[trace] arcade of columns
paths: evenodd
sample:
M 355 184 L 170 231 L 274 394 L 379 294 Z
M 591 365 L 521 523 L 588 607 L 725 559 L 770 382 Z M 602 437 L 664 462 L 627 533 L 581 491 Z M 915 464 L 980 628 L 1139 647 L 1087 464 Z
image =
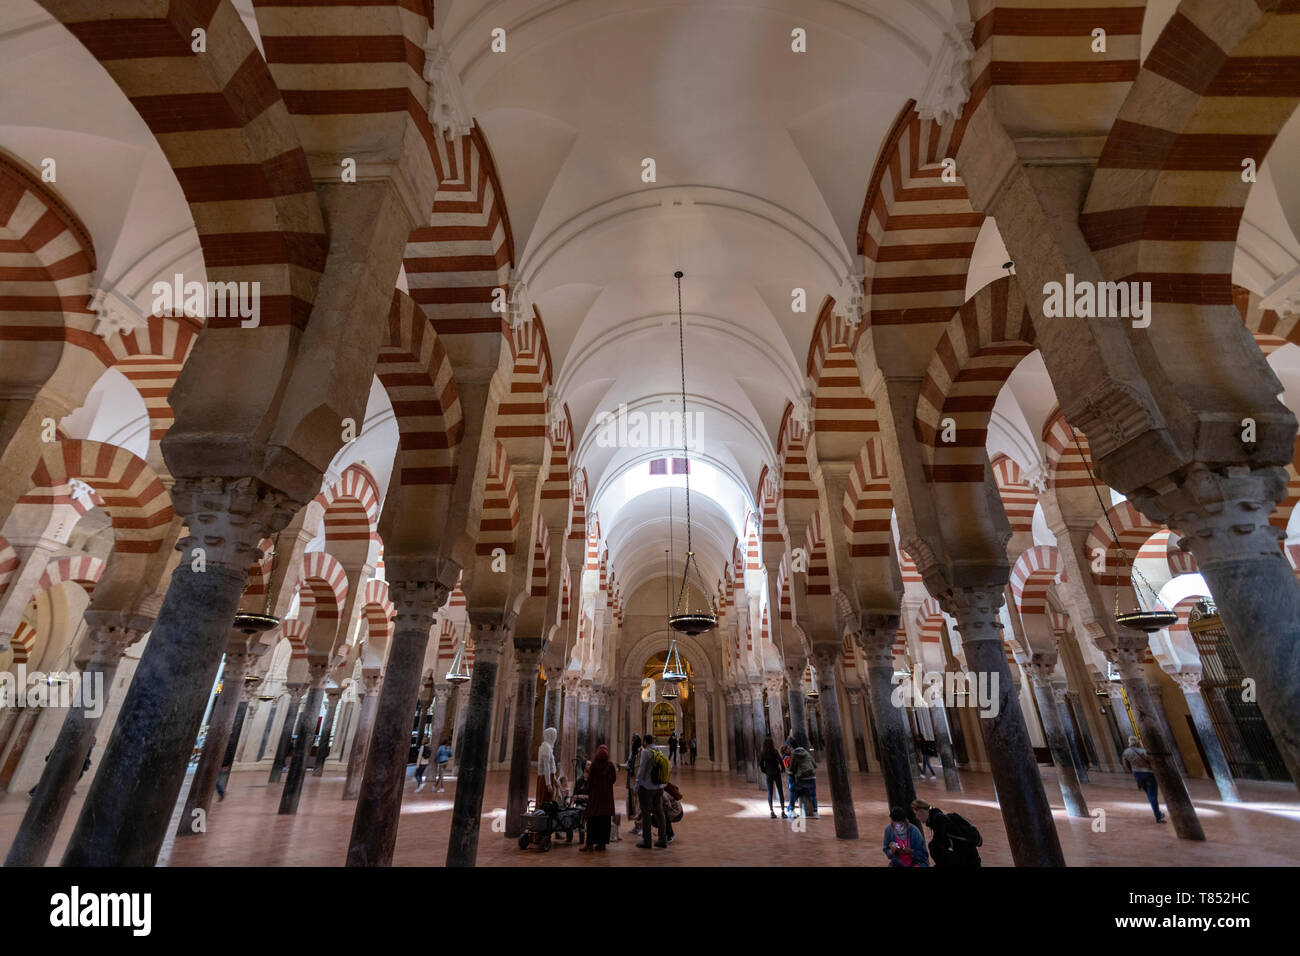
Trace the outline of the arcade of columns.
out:
M 158 858 L 201 726 L 208 729 L 178 833 L 199 840 L 223 766 L 263 767 L 282 788 L 280 813 L 295 813 L 308 776 L 335 766 L 357 808 L 346 863 L 385 866 L 392 858 L 413 723 L 454 742 L 457 781 L 447 865 L 474 864 L 488 771 L 509 769 L 506 835 L 518 834 L 541 726 L 559 727 L 561 768 L 642 729 L 641 665 L 667 644 L 641 641 L 576 450 L 571 410 L 556 393 L 543 317 L 515 276 L 516 252 L 499 176 L 482 129 L 439 127 L 437 75 L 412 60 L 320 61 L 305 75 L 281 43 L 255 46 L 229 1 L 170 7 L 130 24 L 71 0 L 44 0 L 135 104 L 183 186 L 211 281 L 261 283 L 261 321 L 156 314 L 142 327 L 96 335 L 94 246 L 76 213 L 18 161 L 0 157 L 0 205 L 36 290 L 0 300 L 2 327 L 59 333 L 5 336 L 0 513 L 6 514 L 0 635 L 12 666 L 26 662 L 42 633 L 63 633 L 59 655 L 111 688 L 106 717 L 8 707 L 0 715 L 0 786 L 51 750 L 7 863 L 44 863 L 94 737 L 97 769 L 62 862 L 68 865 L 151 865 Z M 1087 769 L 1120 770 L 1110 719 L 1142 736 L 1180 838 L 1205 839 L 1182 779 L 1200 762 L 1176 714 L 1189 713 L 1225 800 L 1236 790 L 1201 688 L 1185 620 L 1156 641 L 1116 625 L 1113 608 L 1132 599 L 1122 547 L 1161 583 L 1190 570 L 1201 573 L 1291 776 L 1300 768 L 1300 589 L 1280 539 L 1295 502 L 1295 421 L 1259 343 L 1300 340 L 1295 320 L 1231 284 L 1233 239 L 1251 185 L 1240 174 L 1243 147 L 1259 164 L 1294 107 L 1300 16 L 1284 4 L 1184 1 L 1139 68 L 1121 22 L 1111 29 L 1112 71 L 1079 65 L 1068 100 L 1030 68 L 1035 51 L 991 0 L 974 0 L 967 96 L 941 122 L 906 105 L 876 158 L 857 236 L 863 272 L 845 292 L 827 289 L 810 336 L 805 396 L 788 396 L 774 459 L 763 470 L 715 593 L 719 630 L 682 647 L 695 670 L 695 726 L 705 764 L 756 779 L 762 737 L 818 742 L 838 837 L 857 838 L 849 768 L 883 773 L 891 805 L 912 799 L 916 734 L 936 740 L 946 788 L 961 789 L 960 765 L 991 772 L 1017 865 L 1064 863 L 1034 748 L 1049 750 L 1068 813 L 1085 817 Z M 1041 429 L 1047 467 L 1031 475 L 986 449 L 993 403 L 1022 360 L 1037 350 L 1059 402 Z M 98 376 L 112 367 L 151 386 L 149 455 L 46 429 L 80 407 Z M 1047 316 L 1038 289 L 1071 273 L 1076 281 L 1151 281 L 1156 319 L 1149 327 Z M 892 700 L 899 671 L 997 675 L 997 708 L 897 706 Z M 347 450 L 377 378 L 400 433 L 387 493 Z M 974 236 L 992 217 L 1015 269 L 965 298 Z M 431 23 L 409 5 L 372 5 L 367 32 L 420 51 Z M 313 10 L 287 6 L 261 22 L 263 40 L 311 37 Z M 184 61 L 171 112 L 151 109 L 153 58 Z M 78 557 L 63 557 L 80 518 L 101 508 L 113 525 Z M 236 612 L 261 612 L 268 600 L 281 625 L 262 636 L 234 629 Z M 457 687 L 444 679 L 460 646 L 473 678 Z M 220 57 L 189 52 L 195 26 Z M 374 91 L 376 75 L 404 94 L 397 102 Z M 55 591 L 72 583 L 88 589 L 88 603 Z M 1055 545 L 1033 535 L 1039 507 Z

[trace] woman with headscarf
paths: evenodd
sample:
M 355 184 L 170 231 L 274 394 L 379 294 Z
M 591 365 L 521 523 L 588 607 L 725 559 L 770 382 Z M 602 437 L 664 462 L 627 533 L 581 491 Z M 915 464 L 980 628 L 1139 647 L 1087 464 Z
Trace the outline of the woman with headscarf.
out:
M 627 797 L 626 806 L 627 814 L 626 819 L 633 824 L 632 834 L 639 834 L 638 817 L 639 811 L 638 800 L 635 783 L 642 745 L 642 739 L 639 734 L 633 733 L 631 740 L 631 748 L 629 760 L 626 765 L 627 771 Z
M 604 851 L 610 839 L 612 819 L 615 811 L 614 790 L 616 767 L 609 758 L 608 747 L 602 743 L 598 747 L 587 774 L 588 787 L 586 842 L 580 852 L 592 850 Z
M 557 767 L 553 749 L 559 733 L 554 727 L 544 729 L 542 743 L 539 747 L 537 760 L 538 764 L 536 791 L 536 807 L 541 808 L 542 804 L 554 800 Z

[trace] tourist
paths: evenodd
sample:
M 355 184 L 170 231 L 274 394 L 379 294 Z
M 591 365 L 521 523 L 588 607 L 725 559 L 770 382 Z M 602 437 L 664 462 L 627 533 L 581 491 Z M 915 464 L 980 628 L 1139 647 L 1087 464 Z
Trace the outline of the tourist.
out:
M 445 769 L 452 756 L 452 749 L 448 741 L 444 739 L 438 748 L 435 755 L 436 767 L 436 775 L 434 783 L 437 788 L 437 792 L 444 792 L 444 779 Z
M 935 744 L 933 740 L 921 737 L 919 741 L 920 751 L 922 756 L 921 771 L 922 779 L 928 772 L 930 779 L 936 779 L 936 774 L 931 763 L 931 758 L 937 755 Z
M 778 796 L 778 803 L 782 808 L 781 818 L 786 818 L 785 799 L 782 777 L 785 768 L 781 758 L 776 749 L 771 737 L 767 736 L 764 740 L 759 765 L 766 778 L 770 817 L 776 820 L 776 814 L 773 808 L 772 798 L 774 789 Z
M 574 786 L 574 798 L 585 797 L 589 795 L 589 775 L 592 764 L 592 760 L 586 760 L 583 764 L 582 770 Z
M 678 740 L 675 731 L 670 734 L 668 741 L 669 758 L 670 762 L 677 762 Z
M 641 848 L 651 848 L 651 836 L 653 828 L 658 828 L 660 832 L 659 840 L 653 844 L 659 848 L 667 848 L 667 830 L 662 801 L 664 783 L 657 780 L 653 769 L 659 761 L 668 762 L 655 750 L 653 734 L 646 734 L 639 762 L 636 782 L 641 813 L 641 839 L 636 845 Z
M 805 816 L 810 819 L 819 819 L 816 794 L 815 761 L 810 751 L 802 746 L 796 746 L 791 755 L 790 774 L 792 778 L 790 802 L 790 812 L 794 815 L 796 802 L 799 798 L 806 798 L 808 809 Z
M 414 776 L 417 785 L 414 792 L 420 792 L 425 786 L 424 778 L 431 756 L 431 751 L 429 738 L 425 737 L 422 741 L 421 748 L 417 756 L 417 763 Z
M 890 825 L 886 827 L 884 832 L 883 851 L 887 857 L 891 867 L 929 867 L 930 863 L 923 836 L 919 828 L 908 820 L 908 811 L 901 807 L 895 807 L 890 810 Z
M 614 784 L 616 776 L 616 767 L 609 758 L 608 746 L 601 744 L 597 749 L 595 758 L 590 762 L 587 774 L 589 796 L 585 813 L 586 823 L 586 843 L 579 852 L 604 851 L 610 840 L 612 818 L 615 812 L 614 793 Z
M 690 738 L 689 747 L 690 765 L 695 765 L 697 758 L 697 740 L 694 735 Z
M 1166 823 L 1166 818 L 1160 811 L 1158 799 L 1158 784 L 1151 767 L 1150 756 L 1139 744 L 1139 739 L 1135 736 L 1129 736 L 1128 741 L 1129 746 L 1123 751 L 1122 758 L 1123 765 L 1132 773 L 1139 789 L 1145 791 L 1157 823 Z
M 636 789 L 636 779 L 638 775 L 640 754 L 642 747 L 642 740 L 639 734 L 633 734 L 631 741 L 630 754 L 626 765 L 627 809 L 627 819 L 632 825 L 631 833 L 637 836 L 640 832 L 638 810 L 638 801 Z
M 983 842 L 977 828 L 963 817 L 955 813 L 946 814 L 921 799 L 913 800 L 911 806 L 915 819 L 928 826 L 934 833 L 929 845 L 930 856 L 934 867 L 981 867 L 981 859 L 977 849 Z

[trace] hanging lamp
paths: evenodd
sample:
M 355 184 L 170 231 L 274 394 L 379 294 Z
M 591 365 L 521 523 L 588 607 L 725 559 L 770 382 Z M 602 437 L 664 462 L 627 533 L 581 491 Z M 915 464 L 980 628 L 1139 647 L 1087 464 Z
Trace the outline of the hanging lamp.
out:
M 462 684 L 471 681 L 471 675 L 468 669 L 466 659 L 466 639 L 462 638 L 458 644 L 457 649 L 450 668 L 445 677 L 446 681 L 453 684 Z
M 1152 633 L 1168 627 L 1177 622 L 1177 614 L 1164 606 L 1154 588 L 1140 571 L 1123 546 L 1111 520 L 1109 512 L 1102 499 L 1087 456 L 1083 452 L 1076 433 L 1071 429 L 1076 450 L 1084 462 L 1091 484 L 1116 547 L 1122 560 L 1130 569 L 1130 583 L 1133 589 L 1136 606 L 1133 610 L 1120 611 L 1120 587 L 1115 587 L 1114 619 L 1118 625 L 1147 633 Z M 1144 587 L 1150 596 L 1150 609 L 1143 608 L 1142 591 Z
M 675 686 L 688 678 L 681 661 L 675 637 L 671 637 L 660 680 L 666 685 L 660 696 L 670 699 L 675 699 L 679 696 Z M 670 548 L 665 551 L 665 565 L 666 613 L 671 635 L 673 617 L 671 555 L 673 547 L 673 523 L 672 490 L 671 485 L 668 489 L 669 501 L 669 518 Z
M 234 617 L 233 628 L 248 636 L 268 631 L 280 624 L 280 619 L 271 613 L 272 597 L 272 587 L 278 551 L 278 532 L 271 547 L 271 564 L 267 575 L 265 599 L 263 613 L 239 611 Z
M 707 594 L 692 547 L 692 530 L 690 510 L 690 468 L 684 351 L 684 323 L 682 309 L 681 280 L 685 274 L 680 270 L 673 273 L 677 283 L 679 322 L 679 350 L 681 373 L 683 454 L 686 464 L 685 478 L 687 546 L 682 578 L 674 611 L 669 618 L 669 625 L 672 630 L 693 636 L 714 629 L 717 624 L 716 614 L 711 606 L 702 607 L 692 606 L 690 586 L 693 568 L 696 588 L 701 595 Z
M 817 673 L 814 665 L 810 663 L 809 668 L 810 682 L 811 686 L 805 696 L 810 699 L 816 700 L 820 697 L 820 693 L 818 689 Z

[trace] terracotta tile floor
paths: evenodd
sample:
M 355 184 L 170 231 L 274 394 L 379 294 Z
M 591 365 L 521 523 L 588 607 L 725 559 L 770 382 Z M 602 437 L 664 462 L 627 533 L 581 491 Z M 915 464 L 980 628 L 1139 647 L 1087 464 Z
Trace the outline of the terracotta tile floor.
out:
M 824 776 L 818 783 L 823 815 L 800 832 L 788 821 L 770 820 L 764 793 L 733 775 L 676 768 L 673 777 L 683 790 L 688 815 L 676 826 L 677 840 L 668 851 L 636 849 L 624 823 L 624 839 L 602 854 L 579 854 L 576 846 L 561 845 L 547 853 L 520 850 L 515 842 L 492 830 L 490 819 L 505 803 L 506 773 L 489 774 L 478 857 L 479 865 L 550 866 L 673 865 L 677 866 L 884 865 L 879 841 L 887 818 L 882 777 L 875 774 L 853 774 L 852 783 L 861 840 L 836 840 Z M 1091 809 L 1106 809 L 1106 832 L 1092 832 L 1092 820 L 1071 820 L 1064 811 L 1051 770 L 1043 773 L 1068 863 L 1078 866 L 1300 865 L 1300 794 L 1290 784 L 1239 782 L 1245 804 L 1224 805 L 1208 780 L 1189 781 L 1208 842 L 1180 842 L 1169 825 L 1156 825 L 1144 797 L 1127 777 L 1097 773 L 1084 791 Z M 281 786 L 267 786 L 263 772 L 234 774 L 224 802 L 214 804 L 207 834 L 177 842 L 169 835 L 159 862 L 175 866 L 341 866 L 351 829 L 354 803 L 341 800 L 342 776 L 307 777 L 298 815 L 284 818 L 276 813 Z M 452 778 L 445 793 L 415 792 L 407 783 L 395 855 L 397 865 L 441 865 L 444 861 L 455 782 Z M 919 783 L 919 796 L 946 809 L 955 809 L 978 825 L 986 840 L 981 852 L 986 865 L 1009 865 L 1011 860 L 988 774 L 966 773 L 964 793 L 947 795 L 940 780 Z M 0 846 L 7 848 L 27 803 L 25 794 L 0 795 Z M 51 858 L 57 863 L 70 833 L 85 790 L 83 786 L 66 817 Z M 622 774 L 615 794 L 622 799 Z

